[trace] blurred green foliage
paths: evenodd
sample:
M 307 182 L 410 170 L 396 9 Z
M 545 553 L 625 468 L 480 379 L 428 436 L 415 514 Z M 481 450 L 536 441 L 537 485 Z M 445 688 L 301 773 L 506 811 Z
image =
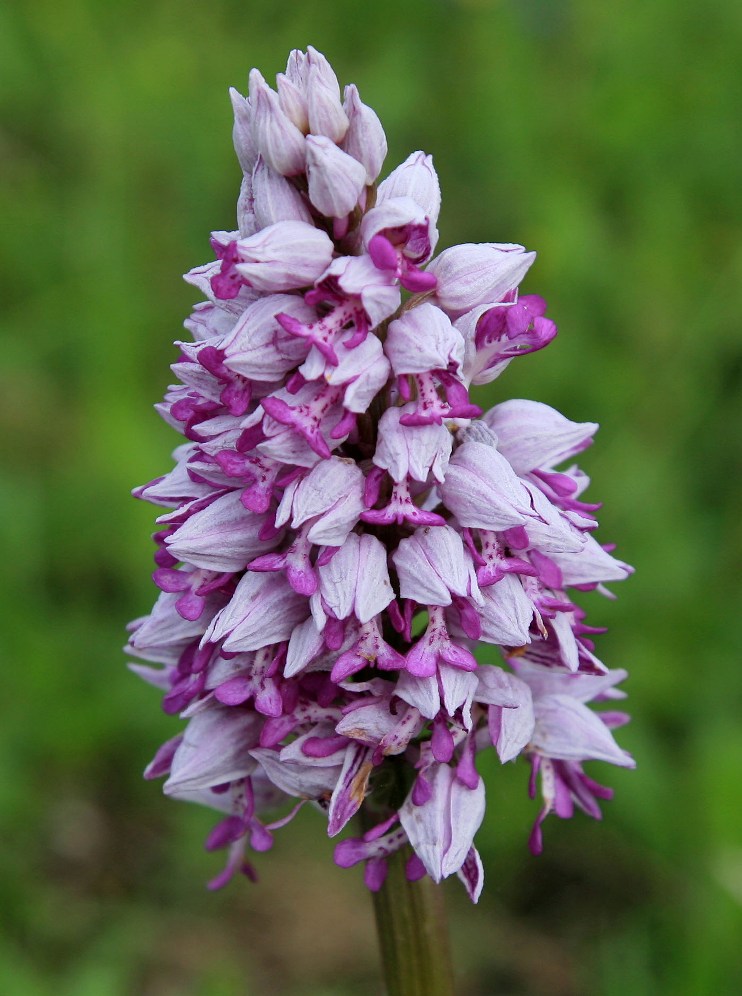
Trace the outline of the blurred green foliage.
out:
M 600 537 L 639 569 L 614 603 L 591 597 L 591 622 L 611 626 L 599 649 L 611 666 L 628 666 L 633 723 L 619 738 L 639 759 L 637 772 L 601 772 L 618 790 L 602 824 L 549 819 L 544 856 L 531 859 L 524 844 L 535 807 L 525 797 L 525 768 L 488 765 L 488 814 L 479 838 L 489 878 L 480 908 L 469 908 L 456 882 L 448 889 L 461 994 L 612 995 L 742 993 L 742 806 L 742 673 L 738 630 L 740 542 L 739 470 L 742 445 L 741 214 L 742 7 L 732 0 L 595 3 L 590 0 L 420 0 L 277 5 L 272 2 L 41 0 L 0 7 L 2 327 L 0 525 L 7 574 L 2 605 L 5 686 L 0 734 L 0 909 L 0 991 L 6 996 L 294 994 L 341 996 L 379 992 L 371 916 L 359 874 L 334 869 L 320 818 L 308 813 L 260 860 L 261 885 L 238 884 L 215 897 L 202 889 L 217 864 L 200 849 L 211 815 L 164 800 L 139 774 L 156 747 L 178 724 L 160 713 L 156 693 L 127 674 L 120 651 L 126 619 L 147 612 L 156 592 L 148 577 L 154 510 L 129 499 L 129 488 L 167 470 L 176 439 L 150 409 L 168 384 L 173 341 L 194 297 L 178 274 L 209 258 L 208 231 L 231 227 L 239 177 L 230 142 L 229 83 L 244 90 L 249 67 L 279 72 L 289 49 L 314 44 L 329 56 L 343 82 L 354 80 L 386 125 L 392 166 L 418 147 L 434 154 L 444 193 L 441 241 L 518 241 L 540 252 L 525 289 L 544 294 L 562 331 L 548 351 L 518 361 L 485 393 L 485 404 L 518 395 L 548 402 L 575 419 L 602 422 L 597 444 L 582 461 L 604 506 Z

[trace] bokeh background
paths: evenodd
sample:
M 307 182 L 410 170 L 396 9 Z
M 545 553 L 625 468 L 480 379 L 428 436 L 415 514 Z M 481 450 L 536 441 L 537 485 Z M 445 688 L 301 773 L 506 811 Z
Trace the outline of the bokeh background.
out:
M 179 725 L 159 712 L 158 694 L 126 672 L 121 649 L 125 621 L 148 611 L 156 593 L 149 577 L 154 509 L 129 498 L 130 488 L 166 471 L 176 437 L 151 411 L 170 379 L 171 345 L 195 297 L 179 274 L 209 258 L 208 231 L 231 227 L 240 174 L 230 144 L 229 83 L 244 90 L 249 67 L 281 71 L 289 48 L 315 44 L 381 115 L 390 141 L 389 169 L 418 147 L 434 154 L 444 194 L 441 247 L 460 241 L 518 241 L 540 252 L 525 289 L 545 295 L 561 334 L 546 351 L 517 361 L 484 395 L 485 405 L 510 397 L 538 398 L 576 419 L 601 422 L 597 443 L 580 461 L 594 478 L 590 496 L 604 502 L 599 536 L 638 568 L 615 602 L 587 596 L 592 622 L 611 627 L 598 646 L 610 666 L 627 666 L 633 723 L 618 736 L 639 760 L 636 772 L 593 769 L 617 788 L 603 822 L 548 820 L 545 855 L 532 859 L 525 843 L 536 805 L 526 799 L 526 767 L 489 765 L 487 817 L 478 838 L 488 877 L 480 907 L 470 907 L 458 883 L 447 883 L 457 974 L 462 995 L 632 996 L 742 993 L 742 663 L 740 659 L 740 531 L 742 204 L 742 7 L 737 2 L 500 0 L 292 3 L 171 0 L 37 0 L 0 6 L 2 328 L 0 510 L 3 564 L 0 754 L 0 991 L 5 996 L 233 996 L 368 996 L 381 992 L 370 906 L 358 872 L 334 869 L 320 816 L 307 811 L 260 861 L 261 879 L 212 896 L 203 887 L 221 859 L 201 850 L 212 814 L 166 800 L 139 776 L 155 747 Z

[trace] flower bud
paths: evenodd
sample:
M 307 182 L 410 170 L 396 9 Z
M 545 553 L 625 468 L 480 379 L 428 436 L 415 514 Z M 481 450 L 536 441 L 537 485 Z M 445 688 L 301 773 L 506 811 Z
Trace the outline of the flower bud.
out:
M 428 271 L 437 277 L 436 299 L 453 319 L 482 304 L 498 302 L 509 292 L 517 287 L 535 259 L 535 252 L 526 252 L 523 246 L 516 244 L 483 243 L 479 244 L 461 244 L 446 250 L 429 264 Z
M 460 333 L 441 310 L 428 301 L 402 315 L 390 324 L 384 348 L 396 375 L 425 372 L 432 370 L 444 370 L 454 373 L 460 369 L 464 359 L 464 340 Z
M 443 481 L 453 444 L 453 436 L 444 425 L 433 424 L 409 427 L 400 422 L 401 416 L 413 410 L 413 406 L 408 405 L 401 408 L 397 407 L 387 409 L 380 419 L 376 449 L 373 460 L 376 466 L 387 470 L 395 482 L 400 482 L 409 477 L 422 482 L 426 481 L 430 473 L 439 482 Z
M 366 184 L 372 184 L 378 176 L 387 153 L 387 143 L 384 131 L 378 116 L 371 108 L 361 102 L 356 85 L 350 84 L 344 90 L 344 109 L 349 121 L 349 126 L 342 144 L 343 149 L 366 167 Z
M 336 95 L 339 100 L 340 92 L 339 84 L 335 73 L 326 57 L 320 52 L 310 45 L 307 49 L 304 66 L 304 78 L 307 89 L 309 89 L 312 72 L 319 74 L 328 90 Z
M 229 91 L 234 113 L 233 142 L 237 156 L 244 173 L 250 175 L 258 155 L 252 132 L 253 125 L 252 116 L 249 102 L 232 86 Z
M 295 49 L 290 52 L 287 62 L 285 73 L 288 80 L 293 84 L 303 93 L 305 89 L 306 77 L 308 70 L 308 59 L 306 54 L 300 50 Z
M 333 73 L 333 81 L 328 80 L 317 65 L 311 65 L 307 90 L 307 100 L 309 128 L 312 135 L 323 135 L 338 143 L 343 139 L 348 129 L 349 123 L 347 115 L 340 102 L 339 89 Z
M 268 226 L 249 238 L 237 242 L 237 254 L 241 262 L 234 267 L 252 288 L 270 293 L 300 288 L 311 284 L 320 277 L 331 261 L 333 253 L 333 245 L 326 233 L 301 221 L 282 221 Z
M 258 150 L 266 161 L 276 172 L 288 176 L 300 174 L 304 171 L 305 157 L 305 140 L 303 134 L 281 109 L 278 95 L 268 87 L 258 70 L 252 70 L 250 74 L 250 98 L 253 108 L 253 140 Z
M 434 225 L 437 221 L 441 204 L 440 188 L 436 172 L 433 166 L 432 157 L 422 152 L 417 152 L 412 154 L 379 185 L 377 196 L 377 204 L 381 204 L 388 199 L 398 197 L 410 197 L 418 204 Z
M 343 218 L 353 210 L 365 185 L 365 167 L 340 149 L 328 137 L 310 135 L 306 140 L 306 169 L 308 180 L 310 201 L 320 213 L 329 217 Z
M 253 191 L 252 174 L 244 174 L 237 203 L 237 221 L 240 238 L 248 238 L 258 230 L 259 226 L 255 218 Z
M 261 156 L 257 162 L 252 176 L 254 205 L 257 228 L 261 229 L 281 221 L 298 221 L 313 224 L 311 213 L 299 192 L 288 179 L 269 167 Z
M 306 97 L 297 85 L 286 74 L 278 74 L 276 79 L 280 105 L 284 113 L 299 129 L 305 135 L 309 130 L 308 114 Z

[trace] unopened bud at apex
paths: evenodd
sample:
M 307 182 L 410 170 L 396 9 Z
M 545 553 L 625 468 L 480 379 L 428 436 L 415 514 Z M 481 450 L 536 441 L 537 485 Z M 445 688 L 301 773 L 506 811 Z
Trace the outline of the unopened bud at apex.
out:
M 330 82 L 317 66 L 313 65 L 310 69 L 307 91 L 307 98 L 309 129 L 312 135 L 324 135 L 336 143 L 341 142 L 348 130 L 349 122 L 341 103 L 337 81 Z
M 352 84 L 345 87 L 344 108 L 349 120 L 349 127 L 342 144 L 343 150 L 364 165 L 366 172 L 366 182 L 370 185 L 375 181 L 381 170 L 387 151 L 387 142 L 381 122 L 375 112 L 361 101 L 356 86 Z
M 286 176 L 297 175 L 303 172 L 305 161 L 305 140 L 303 134 L 282 110 L 277 94 L 267 86 L 261 74 L 256 69 L 250 72 L 250 98 L 253 105 L 253 139 L 258 150 L 269 165 L 277 172 Z
M 317 210 L 328 217 L 343 218 L 353 210 L 365 185 L 366 172 L 364 167 L 349 155 L 341 150 L 328 137 L 310 135 L 306 140 L 306 167 L 310 200 Z

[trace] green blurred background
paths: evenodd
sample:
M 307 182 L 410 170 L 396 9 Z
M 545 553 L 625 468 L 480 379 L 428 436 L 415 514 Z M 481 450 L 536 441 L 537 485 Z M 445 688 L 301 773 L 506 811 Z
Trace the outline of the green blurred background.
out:
M 588 595 L 592 623 L 611 627 L 598 646 L 610 666 L 627 666 L 633 723 L 618 738 L 638 759 L 637 772 L 594 770 L 618 789 L 600 827 L 583 817 L 547 823 L 545 855 L 532 859 L 525 842 L 536 807 L 526 799 L 526 767 L 489 765 L 487 818 L 478 838 L 488 876 L 482 903 L 470 908 L 458 883 L 447 883 L 460 994 L 607 995 L 742 993 L 742 676 L 739 629 L 741 391 L 742 6 L 732 0 L 705 3 L 502 0 L 310 3 L 38 0 L 0 7 L 3 304 L 0 530 L 8 575 L 2 600 L 4 669 L 0 731 L 0 992 L 5 996 L 191 996 L 369 996 L 380 991 L 370 906 L 358 872 L 334 869 L 320 816 L 306 812 L 259 861 L 261 884 L 238 883 L 217 896 L 203 890 L 220 861 L 201 850 L 212 814 L 166 800 L 139 775 L 157 745 L 180 725 L 160 712 L 157 694 L 125 671 L 123 623 L 148 611 L 156 593 L 150 579 L 154 509 L 129 498 L 130 488 L 166 471 L 176 438 L 150 408 L 169 382 L 174 340 L 195 296 L 179 274 L 209 258 L 208 232 L 232 226 L 240 172 L 231 151 L 228 84 L 244 90 L 249 67 L 281 71 L 289 48 L 315 44 L 381 115 L 390 141 L 388 169 L 418 147 L 433 153 L 444 193 L 441 247 L 460 241 L 518 241 L 540 252 L 525 289 L 545 295 L 562 332 L 548 351 L 518 361 L 483 394 L 488 405 L 509 397 L 539 398 L 575 419 L 601 422 L 597 444 L 582 460 L 604 505 L 599 536 L 638 568 L 613 603 Z

